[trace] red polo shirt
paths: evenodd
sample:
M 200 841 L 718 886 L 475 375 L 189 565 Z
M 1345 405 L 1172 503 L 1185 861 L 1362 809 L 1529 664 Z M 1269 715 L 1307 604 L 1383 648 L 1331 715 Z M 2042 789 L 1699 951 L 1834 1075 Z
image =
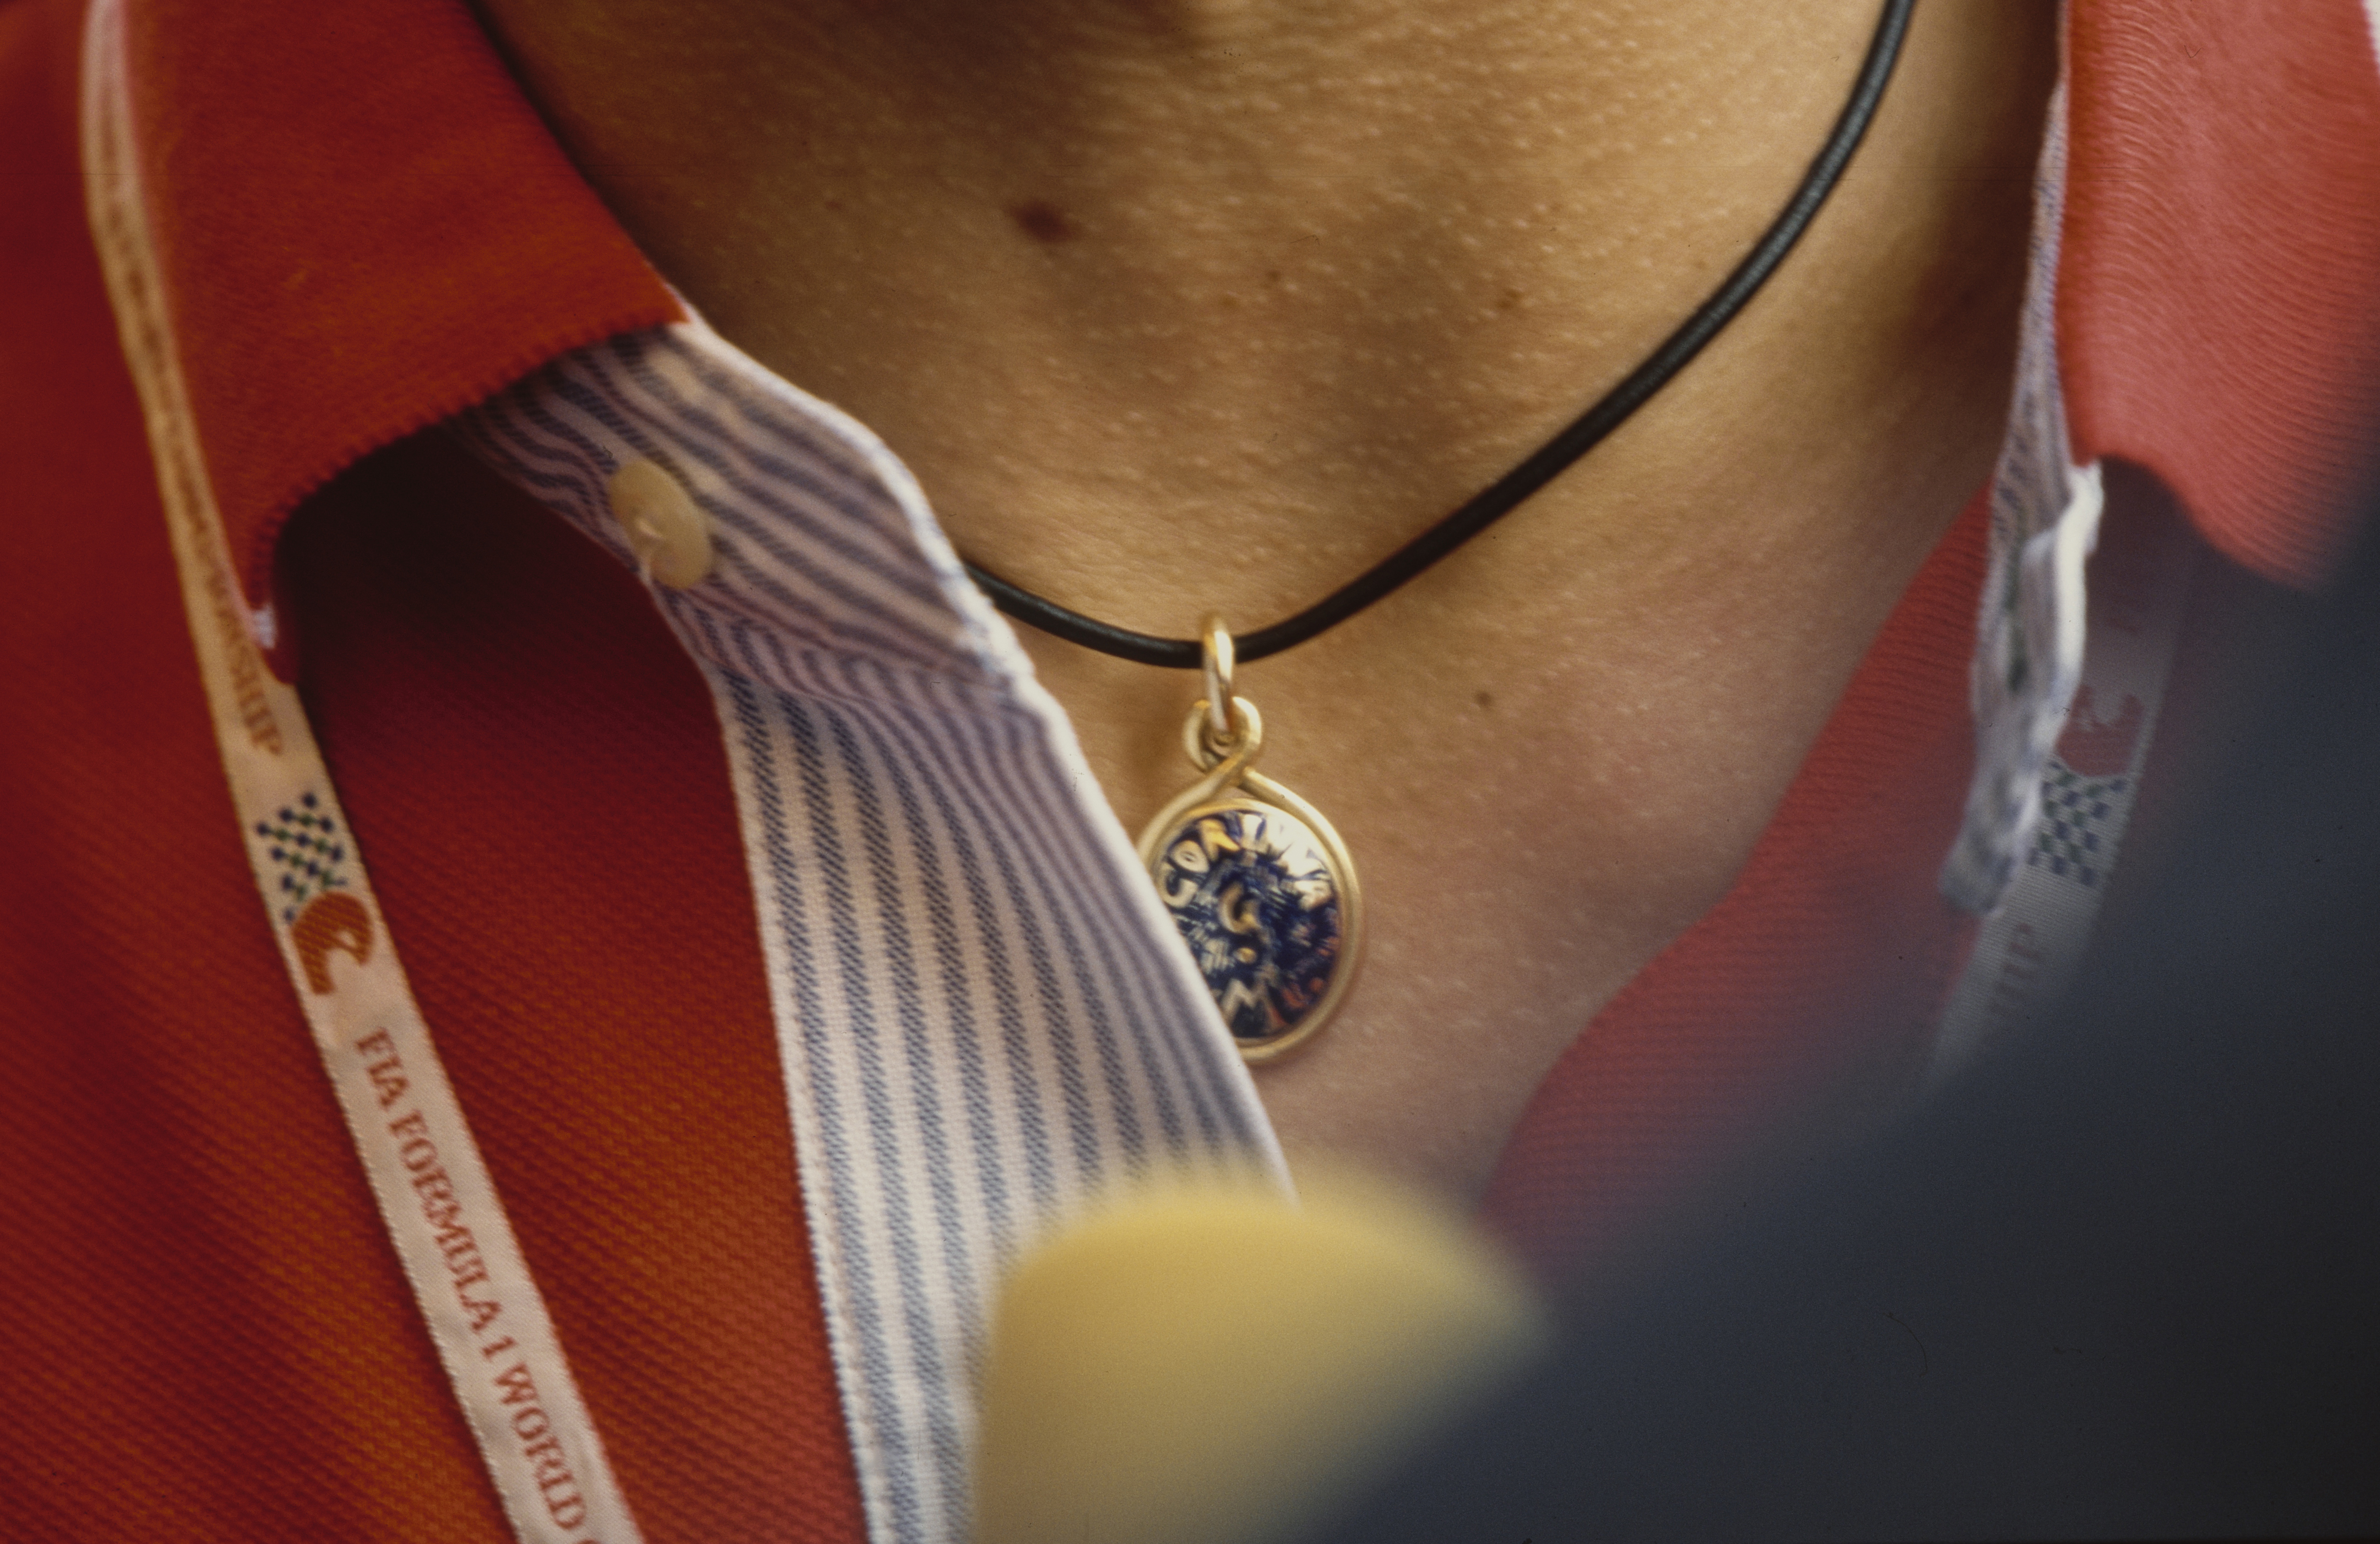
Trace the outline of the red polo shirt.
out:
M 672 298 L 563 157 L 459 3 L 222 6 L 152 0 L 129 7 L 137 130 L 177 346 L 212 480 L 250 594 L 287 622 L 279 664 L 298 676 L 414 983 L 649 1538 L 858 1538 L 864 1531 L 801 1212 L 761 955 L 718 728 L 694 669 L 628 574 L 424 428 L 580 344 L 677 317 Z M 8 559 L 0 571 L 0 983 L 9 1246 L 0 1253 L 0 1355 L 18 1527 L 36 1538 L 502 1539 L 509 1536 L 366 1191 L 248 876 L 188 646 L 148 446 L 88 235 L 77 141 L 79 3 L 0 3 L 0 421 Z M 2314 583 L 2349 538 L 2338 513 L 2371 468 L 2380 341 L 2380 87 L 2367 14 L 2351 1 L 2168 6 L 2073 0 L 2068 35 L 2071 145 L 2058 331 L 2077 458 L 2119 461 L 2118 512 L 2178 506 L 2230 565 L 2215 588 Z M 1554 1264 L 1619 1237 L 1811 1095 L 1899 1068 L 1929 1023 L 1967 934 L 1933 884 L 1972 760 L 1965 698 L 1985 522 L 1963 517 L 1892 616 L 1730 896 L 1585 1027 L 1513 1136 L 1489 1212 L 1525 1252 Z M 2222 607 L 2206 606 L 2190 648 L 2220 650 Z

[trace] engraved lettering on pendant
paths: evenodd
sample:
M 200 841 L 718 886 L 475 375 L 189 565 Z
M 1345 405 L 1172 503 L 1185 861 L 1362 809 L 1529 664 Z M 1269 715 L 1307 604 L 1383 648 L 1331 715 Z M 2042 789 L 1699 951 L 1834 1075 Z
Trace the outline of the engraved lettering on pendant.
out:
M 1245 1045 L 1275 1042 L 1294 1032 L 1322 1002 L 1339 967 L 1347 931 L 1340 888 L 1317 833 L 1288 811 L 1248 797 L 1236 796 L 1191 811 L 1162 842 L 1154 878 L 1234 1039 Z

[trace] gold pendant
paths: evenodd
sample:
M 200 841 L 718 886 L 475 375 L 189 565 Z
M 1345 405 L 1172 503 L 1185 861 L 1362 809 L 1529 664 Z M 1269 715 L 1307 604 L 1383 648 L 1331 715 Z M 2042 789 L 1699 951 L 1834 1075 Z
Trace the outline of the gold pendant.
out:
M 1205 628 L 1207 697 L 1195 706 L 1183 734 L 1190 760 L 1205 774 L 1169 803 L 1144 830 L 1138 850 L 1245 1061 L 1259 1064 L 1285 1056 L 1318 1033 L 1342 1003 L 1355 972 L 1361 939 L 1361 897 L 1353 860 L 1328 820 L 1299 796 L 1253 769 L 1263 742 L 1263 720 L 1252 703 L 1232 693 L 1232 641 L 1218 618 Z

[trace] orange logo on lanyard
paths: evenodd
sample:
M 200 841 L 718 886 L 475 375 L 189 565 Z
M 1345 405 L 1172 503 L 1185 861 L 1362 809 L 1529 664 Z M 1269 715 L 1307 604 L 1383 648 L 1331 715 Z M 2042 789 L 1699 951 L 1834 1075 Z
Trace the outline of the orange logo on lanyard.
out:
M 253 832 L 267 844 L 267 855 L 283 870 L 279 888 L 285 900 L 280 919 L 291 929 L 291 940 L 310 991 L 321 995 L 334 991 L 327 957 L 334 949 L 346 954 L 360 966 L 371 956 L 375 930 L 369 907 L 346 889 L 343 868 L 347 853 L 335 821 L 322 809 L 319 798 L 310 791 L 295 806 L 283 808 L 273 821 L 257 822 Z
M 370 915 L 362 902 L 344 891 L 322 894 L 307 906 L 292 928 L 292 942 L 304 969 L 309 988 L 319 995 L 334 990 L 326 955 L 334 948 L 348 954 L 359 966 L 370 958 L 374 939 Z

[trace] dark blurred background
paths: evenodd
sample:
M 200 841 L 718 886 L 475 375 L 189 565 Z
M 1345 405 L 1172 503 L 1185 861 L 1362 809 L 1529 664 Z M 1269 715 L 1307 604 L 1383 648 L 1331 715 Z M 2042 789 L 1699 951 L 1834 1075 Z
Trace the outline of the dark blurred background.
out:
M 2085 979 L 2054 1016 L 1897 1127 L 1800 1183 L 1745 1204 L 1741 1222 L 1621 1290 L 1605 1282 L 1568 1307 L 1573 1332 L 1562 1354 L 1316 1536 L 1333 1544 L 1548 1544 L 1566 1539 L 1840 1540 L 2380 1536 L 2380 553 L 2369 541 L 2329 595 L 2276 610 L 2237 723 L 2136 905 L 2107 918 Z

